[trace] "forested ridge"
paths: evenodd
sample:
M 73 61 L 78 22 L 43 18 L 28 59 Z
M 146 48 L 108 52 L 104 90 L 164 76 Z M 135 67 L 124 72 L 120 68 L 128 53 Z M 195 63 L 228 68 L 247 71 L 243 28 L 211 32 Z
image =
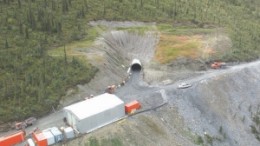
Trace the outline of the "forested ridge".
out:
M 65 94 L 65 90 L 79 83 L 86 83 L 93 77 L 97 70 L 95 67 L 76 58 L 71 57 L 66 55 L 66 44 L 70 42 L 85 39 L 93 40 L 96 37 L 88 31 L 92 28 L 87 23 L 92 20 L 99 20 L 104 19 L 109 20 L 120 21 L 129 20 L 150 22 L 167 23 L 179 22 L 184 24 L 188 22 L 202 28 L 209 25 L 226 29 L 232 41 L 232 49 L 222 56 L 224 60 L 235 61 L 247 61 L 259 58 L 260 51 L 259 47 L 260 37 L 260 1 L 256 0 L 197 0 L 193 1 L 187 0 L 0 0 L 0 101 L 0 122 L 21 119 L 31 116 L 38 116 L 48 113 L 52 107 L 56 107 L 61 96 Z M 47 51 L 59 46 L 64 46 L 64 52 L 62 56 L 49 56 Z

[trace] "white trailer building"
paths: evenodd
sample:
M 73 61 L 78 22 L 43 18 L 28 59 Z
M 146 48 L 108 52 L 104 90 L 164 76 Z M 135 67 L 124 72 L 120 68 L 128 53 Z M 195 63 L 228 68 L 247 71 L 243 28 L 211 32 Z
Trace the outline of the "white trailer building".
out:
M 115 95 L 106 93 L 86 100 L 69 106 L 68 106 L 64 108 L 65 117 L 67 118 L 67 122 L 75 129 L 76 129 L 81 133 L 88 133 L 96 129 L 118 120 L 124 117 L 125 115 L 124 102 Z

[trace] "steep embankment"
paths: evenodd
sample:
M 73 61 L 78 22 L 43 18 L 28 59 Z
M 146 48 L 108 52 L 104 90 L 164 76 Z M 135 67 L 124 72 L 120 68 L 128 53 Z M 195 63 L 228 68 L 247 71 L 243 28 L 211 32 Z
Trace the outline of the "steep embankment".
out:
M 184 126 L 192 133 L 200 135 L 204 142 L 204 143 L 220 145 L 259 145 L 259 142 L 255 136 L 259 136 L 259 120 L 258 123 L 253 118 L 258 114 L 259 117 L 260 97 L 260 61 L 253 63 L 239 66 L 230 68 L 230 69 L 213 72 L 191 80 L 194 85 L 192 88 L 185 90 L 171 90 L 171 88 L 167 89 L 170 99 L 170 106 L 174 107 L 178 110 L 177 114 L 183 118 Z M 254 132 L 251 127 L 256 127 L 258 131 Z

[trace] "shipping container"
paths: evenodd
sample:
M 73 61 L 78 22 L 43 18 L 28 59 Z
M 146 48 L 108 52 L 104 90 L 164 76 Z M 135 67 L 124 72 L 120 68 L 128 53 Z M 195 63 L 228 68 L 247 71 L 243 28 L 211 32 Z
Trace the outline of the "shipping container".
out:
M 25 133 L 23 131 L 19 131 L 19 132 L 13 134 L 5 137 L 1 137 L 0 140 L 0 146 L 10 146 L 23 142 L 25 139 Z
M 48 145 L 47 140 L 43 133 L 41 132 L 39 133 L 34 133 L 32 134 L 33 138 L 35 141 L 37 145 L 38 146 L 47 146 Z
M 51 132 L 55 140 L 55 142 L 59 142 L 63 140 L 63 135 L 61 131 L 56 127 L 51 127 L 53 128 L 48 128 L 41 131 L 44 132 Z
M 106 125 L 116 121 L 124 117 L 125 115 L 124 102 L 115 95 L 113 94 L 103 93 L 105 94 L 100 95 L 84 101 L 74 104 L 64 108 L 64 113 L 69 125 L 70 125 L 75 129 L 81 133 L 87 133 Z
M 50 130 L 54 137 L 55 138 L 55 142 L 57 143 L 63 140 L 63 135 L 61 131 L 56 127 L 52 127 L 51 130 Z
M 55 144 L 55 139 L 53 135 L 50 131 L 46 131 L 42 132 L 45 137 L 47 140 L 47 144 L 50 145 Z
M 75 137 L 74 130 L 70 127 L 68 127 L 64 129 L 64 134 L 67 139 L 71 139 Z
M 131 114 L 132 113 L 138 109 L 142 108 L 141 107 L 140 103 L 136 100 L 135 100 L 131 102 L 126 104 L 125 107 L 125 111 L 127 114 Z

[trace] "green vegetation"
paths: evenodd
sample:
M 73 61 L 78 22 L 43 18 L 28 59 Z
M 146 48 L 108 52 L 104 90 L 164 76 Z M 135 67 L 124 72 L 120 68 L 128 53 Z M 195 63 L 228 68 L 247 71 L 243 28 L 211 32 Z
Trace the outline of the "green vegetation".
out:
M 197 58 L 208 59 L 206 60 L 217 58 L 223 56 L 221 55 L 228 51 L 224 51 L 226 52 L 220 51 L 216 51 L 212 48 L 208 46 L 203 46 L 204 43 L 205 45 L 205 36 L 208 35 L 213 34 L 217 32 L 217 28 L 200 28 L 193 24 L 183 24 L 180 26 L 178 26 L 180 24 L 176 24 L 177 26 L 175 26 L 167 24 L 158 24 L 158 29 L 160 33 L 160 40 L 157 46 L 155 56 L 155 60 L 163 64 L 167 63 L 171 63 L 171 61 L 175 60 L 180 57 L 185 57 L 193 59 L 199 59 Z M 221 52 L 220 55 L 215 55 L 218 53 L 216 52 Z
M 197 140 L 196 138 L 195 143 L 196 145 L 200 145 L 204 144 L 203 138 L 201 136 L 197 136 Z
M 175 26 L 168 24 L 160 24 L 156 27 L 158 27 L 159 31 L 163 33 L 163 34 L 172 35 L 191 35 L 204 34 L 208 34 L 213 32 L 215 30 L 211 28 L 199 28 L 195 26 Z
M 39 116 L 48 112 L 51 106 L 57 106 L 59 99 L 64 93 L 66 89 L 79 83 L 88 82 L 97 70 L 89 64 L 73 55 L 76 52 L 68 46 L 72 42 L 79 41 L 87 42 L 86 46 L 90 44 L 98 35 L 98 31 L 94 28 L 88 25 L 89 21 L 102 19 L 118 21 L 131 20 L 150 22 L 155 21 L 161 23 L 171 24 L 170 25 L 159 25 L 159 29 L 165 30 L 169 28 L 171 33 L 178 34 L 191 33 L 180 27 L 187 25 L 193 28 L 192 33 L 209 32 L 208 26 L 220 27 L 225 28 L 228 32 L 233 44 L 232 50 L 222 56 L 222 59 L 231 61 L 240 60 L 246 61 L 259 58 L 260 51 L 259 47 L 260 37 L 260 1 L 256 0 L 245 1 L 241 0 L 198 0 L 194 1 L 186 0 L 81 0 L 74 1 L 70 0 L 0 0 L 0 91 L 0 122 L 14 120 L 22 119 L 29 116 L 35 115 Z M 179 29 L 172 25 L 178 23 Z M 147 28 L 138 28 L 143 32 Z
M 151 26 L 141 26 L 137 27 L 118 27 L 117 30 L 121 30 L 130 32 L 134 33 L 143 34 L 148 31 L 154 31 L 152 30 L 156 31 L 154 30 L 156 29 Z
M 65 94 L 67 89 L 75 86 L 80 83 L 88 83 L 98 70 L 85 60 L 74 55 L 70 45 L 65 45 L 70 42 L 84 39 L 88 40 L 83 44 L 74 46 L 86 47 L 90 41 L 95 39 L 98 34 L 95 28 L 89 28 L 86 32 L 87 26 L 83 20 L 75 16 L 75 8 L 69 12 L 68 8 L 72 8 L 72 2 L 67 0 L 59 1 L 21 0 L 16 1 L 12 0 L 5 1 L 0 1 L 0 28 L 1 32 L 0 39 L 0 117 L 0 123 L 15 120 L 21 120 L 31 116 L 40 116 L 49 112 L 58 105 L 61 97 Z M 53 49 L 59 47 L 58 49 Z
M 118 138 L 106 139 L 99 140 L 94 137 L 91 137 L 88 142 L 89 143 L 85 143 L 85 146 L 105 146 L 103 145 L 108 146 L 123 146 L 123 144 Z
M 88 145 L 93 146 L 99 146 L 99 143 L 97 139 L 95 138 L 90 138 L 90 144 Z
M 201 45 L 201 41 L 199 37 L 197 36 L 187 37 L 189 36 L 182 36 L 164 35 L 162 34 L 160 38 L 160 41 L 157 47 L 155 58 L 161 63 L 168 63 L 173 60 L 181 56 L 187 57 L 194 58 L 198 57 L 200 52 L 199 47 Z
M 202 136 L 198 135 L 197 134 L 194 140 L 194 143 L 197 145 L 201 145 L 205 146 L 212 145 L 214 141 L 218 141 L 220 142 L 225 140 L 226 139 L 226 135 L 223 130 L 222 127 L 222 125 L 219 130 L 219 134 L 221 135 L 210 135 L 206 133 Z
M 255 135 L 256 139 L 260 141 L 260 105 L 258 105 L 257 110 L 258 111 L 254 114 L 253 115 L 252 119 L 253 123 L 254 124 L 250 126 L 251 128 L 251 132 Z
M 213 137 L 209 136 L 211 135 L 205 134 L 205 138 L 207 143 L 211 145 L 212 145 L 213 141 Z
M 154 132 L 161 136 L 165 136 L 166 134 L 164 130 L 160 128 L 160 126 L 149 117 L 145 116 L 140 116 L 139 118 Z

